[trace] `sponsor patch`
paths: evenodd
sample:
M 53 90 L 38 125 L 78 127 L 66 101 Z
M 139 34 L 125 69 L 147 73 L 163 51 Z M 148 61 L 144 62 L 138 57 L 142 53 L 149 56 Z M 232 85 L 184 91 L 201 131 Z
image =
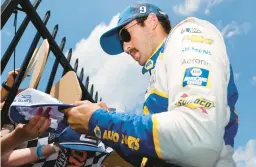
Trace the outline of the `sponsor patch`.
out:
M 187 68 L 185 71 L 185 72 L 182 85 L 184 87 L 188 85 L 206 86 L 207 86 L 208 82 L 209 74 L 209 70 L 208 70 L 201 68 L 191 67 L 193 68 Z
M 119 133 L 114 131 L 108 130 L 104 130 L 104 131 L 102 134 L 99 126 L 96 126 L 94 129 L 95 136 L 100 139 L 108 140 L 113 142 L 115 143 L 119 143 L 127 146 L 129 149 L 138 151 L 140 147 L 140 138 L 137 138 L 133 136 L 127 136 L 129 135 Z M 81 138 L 80 139 L 81 141 Z M 82 139 L 83 141 L 83 138 Z
M 213 41 L 212 39 L 204 38 L 203 36 L 193 35 L 191 36 L 184 36 L 183 40 L 188 40 L 195 43 L 204 43 L 210 45 L 214 42 Z
M 153 68 L 153 64 L 154 64 L 153 60 L 148 61 L 145 65 L 145 69 L 148 70 L 152 68 Z
M 23 94 L 19 95 L 18 94 L 17 98 L 14 99 L 14 102 L 22 102 L 31 103 L 32 101 L 32 96 L 30 95 L 21 95 Z
M 204 60 L 196 58 L 184 58 L 182 61 L 182 65 L 187 64 L 195 64 L 207 66 L 210 66 L 210 62 L 209 64 L 207 60 Z
M 184 106 L 190 108 L 190 109 L 194 109 L 199 108 L 203 113 L 208 114 L 206 110 L 206 109 L 210 109 L 214 107 L 215 106 L 214 102 L 206 99 L 202 97 L 192 97 L 188 96 L 185 92 L 181 97 L 181 99 L 176 102 L 175 105 L 178 106 Z
M 196 28 L 184 28 L 181 30 L 181 34 L 186 33 L 184 32 L 191 33 L 202 33 L 202 31 Z
M 94 133 L 97 138 L 101 139 L 101 131 L 99 127 L 100 126 L 96 126 L 94 129 Z
M 212 55 L 211 51 L 207 50 L 208 49 L 204 49 L 193 47 L 185 47 L 183 48 L 182 49 L 182 53 L 189 52 L 194 52 L 198 53 L 202 55 Z

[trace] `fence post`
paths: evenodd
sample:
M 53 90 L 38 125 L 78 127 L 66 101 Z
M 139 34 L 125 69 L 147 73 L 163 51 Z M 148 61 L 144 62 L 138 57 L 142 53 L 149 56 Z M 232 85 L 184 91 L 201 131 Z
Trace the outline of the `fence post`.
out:
M 5 124 L 10 122 L 8 115 L 8 110 L 15 97 L 19 87 L 21 83 L 25 73 L 27 66 L 29 63 L 35 49 L 37 45 L 40 38 L 40 34 L 41 33 L 37 32 L 28 51 L 22 64 L 20 68 L 20 71 L 15 79 L 15 81 L 12 87 L 12 89 L 9 93 L 5 101 L 5 103 L 2 109 L 1 114 L 1 126 L 3 126 Z M 47 11 L 43 20 L 43 24 L 47 24 L 48 21 L 50 16 L 50 11 Z
M 11 56 L 17 45 L 20 40 L 20 39 L 24 32 L 29 22 L 30 21 L 28 16 L 25 17 L 25 18 L 18 29 L 16 34 L 13 38 L 7 49 L 2 57 L 1 62 L 1 75 L 4 70 Z M 42 0 L 36 0 L 33 5 L 36 10 L 39 5 L 41 1 Z M 2 18 L 2 13 L 1 16 Z
M 89 82 L 89 75 L 86 79 L 85 86 L 85 88 L 88 92 Z
M 92 84 L 90 92 L 91 97 L 93 97 L 94 85 Z
M 69 63 L 70 63 L 70 62 L 72 55 L 72 48 L 70 48 L 68 54 L 67 59 Z M 64 68 L 62 76 L 64 76 L 68 71 L 68 70 Z
M 74 66 L 74 70 L 77 74 L 78 64 L 78 59 L 76 59 Z
M 79 78 L 80 78 L 81 81 L 83 81 L 84 73 L 84 68 L 82 68 L 80 74 Z
M 98 91 L 96 91 L 95 97 L 95 101 L 97 104 L 98 100 Z

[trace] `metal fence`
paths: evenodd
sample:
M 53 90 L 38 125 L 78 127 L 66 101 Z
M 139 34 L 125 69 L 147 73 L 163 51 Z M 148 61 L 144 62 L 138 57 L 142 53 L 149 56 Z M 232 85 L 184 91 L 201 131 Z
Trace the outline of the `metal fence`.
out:
M 84 75 L 84 69 L 82 68 L 80 72 L 77 71 L 79 62 L 77 58 L 73 68 L 70 63 L 72 55 L 72 48 L 70 48 L 68 54 L 67 58 L 64 56 L 63 51 L 66 41 L 66 37 L 63 37 L 59 47 L 55 40 L 55 38 L 58 32 L 58 24 L 54 26 L 52 33 L 50 33 L 46 26 L 47 23 L 50 17 L 50 11 L 47 11 L 42 20 L 36 11 L 36 10 L 41 2 L 41 0 L 34 0 L 33 6 L 29 0 L 6 0 L 1 6 L 1 31 L 12 14 L 16 15 L 18 11 L 25 12 L 26 16 L 22 22 L 5 52 L 3 54 L 1 61 L 1 76 L 5 68 L 22 36 L 27 27 L 30 21 L 33 24 L 37 31 L 37 32 L 33 39 L 29 48 L 21 65 L 19 74 L 15 77 L 15 81 L 10 92 L 7 97 L 4 105 L 1 112 L 1 125 L 11 122 L 8 117 L 8 110 L 10 106 L 13 101 L 24 76 L 27 66 L 29 63 L 34 51 L 36 48 L 40 39 L 40 38 L 47 39 L 50 46 L 49 54 L 51 51 L 55 57 L 55 61 L 52 68 L 45 92 L 49 94 L 52 87 L 59 64 L 63 67 L 63 72 L 62 76 L 69 71 L 74 71 L 79 75 L 77 75 L 82 92 L 82 100 L 88 100 L 92 102 L 98 102 L 98 94 L 97 90 L 93 97 L 94 91 L 94 86 L 92 85 L 90 89 L 88 88 L 89 84 L 89 77 L 87 77 L 85 83 L 82 83 Z M 100 102 L 102 99 L 100 97 Z

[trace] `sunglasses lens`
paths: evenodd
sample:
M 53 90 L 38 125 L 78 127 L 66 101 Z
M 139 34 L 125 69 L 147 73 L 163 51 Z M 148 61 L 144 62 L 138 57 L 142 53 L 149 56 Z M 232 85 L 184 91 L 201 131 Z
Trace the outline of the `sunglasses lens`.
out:
M 125 29 L 122 29 L 119 34 L 120 41 L 123 42 L 129 42 L 131 39 L 130 33 Z

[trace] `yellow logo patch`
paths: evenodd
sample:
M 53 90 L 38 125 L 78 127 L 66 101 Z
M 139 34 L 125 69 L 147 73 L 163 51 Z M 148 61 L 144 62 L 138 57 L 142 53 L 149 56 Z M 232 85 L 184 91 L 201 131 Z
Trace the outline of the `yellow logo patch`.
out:
M 184 106 L 189 108 L 192 109 L 200 108 L 202 111 L 202 112 L 207 114 L 206 108 L 207 109 L 212 109 L 210 108 L 214 107 L 214 102 L 208 100 L 202 97 L 194 98 L 189 98 L 187 94 L 183 93 L 185 94 L 183 94 L 181 99 L 174 104 L 177 106 Z
M 95 136 L 100 139 L 101 139 L 101 131 L 99 127 L 97 125 L 94 129 Z
M 214 40 L 205 38 L 202 36 L 192 35 L 194 36 L 184 36 L 183 40 L 190 40 L 192 42 L 203 43 L 211 45 L 213 42 L 213 41 Z
M 132 136 L 128 136 L 123 134 L 120 134 L 116 132 L 109 130 L 105 130 L 103 134 L 103 137 L 102 138 L 106 140 L 110 140 L 116 143 L 120 142 L 122 144 L 127 145 L 128 148 L 132 150 L 137 150 L 135 151 L 139 150 L 140 146 L 139 141 L 140 143 L 140 139 Z
M 151 60 L 147 62 L 145 66 L 145 69 L 148 70 L 152 68 L 153 68 L 153 64 L 154 64 L 153 60 Z

